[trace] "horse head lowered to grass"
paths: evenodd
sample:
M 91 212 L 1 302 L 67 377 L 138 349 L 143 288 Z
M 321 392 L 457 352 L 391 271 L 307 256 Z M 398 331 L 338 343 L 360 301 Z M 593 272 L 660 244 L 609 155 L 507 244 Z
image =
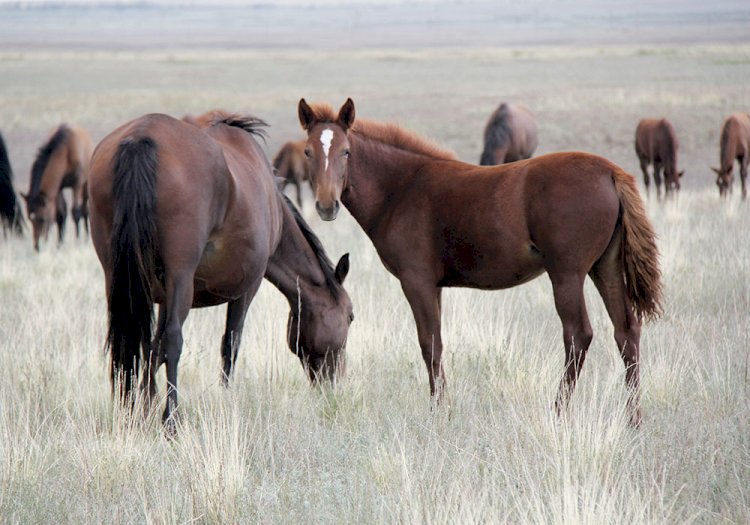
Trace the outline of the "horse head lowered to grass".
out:
M 574 388 L 593 335 L 584 300 L 583 287 L 587 274 L 593 280 L 604 302 L 615 329 L 615 340 L 625 365 L 630 417 L 634 426 L 640 423 L 639 362 L 641 321 L 660 315 L 662 286 L 655 236 L 633 177 L 606 159 L 586 153 L 557 153 L 495 167 L 481 167 L 457 161 L 454 155 L 399 127 L 355 119 L 355 105 L 349 98 L 337 113 L 326 106 L 309 106 L 303 98 L 298 105 L 299 120 L 308 134 L 306 149 L 317 210 L 323 220 L 334 220 L 342 202 L 371 239 L 385 267 L 398 279 L 415 318 L 420 347 L 428 372 L 431 393 L 440 399 L 446 382 L 442 364 L 441 315 L 441 292 L 444 287 L 466 287 L 490 290 L 514 287 L 546 272 L 551 280 L 556 309 L 562 323 L 565 354 L 565 369 L 557 398 L 558 411 L 566 404 Z
M 350 266 L 347 253 L 334 268 L 314 233 L 277 188 L 270 164 L 257 140 L 266 124 L 256 118 L 218 113 L 199 127 L 161 114 L 146 115 L 120 127 L 101 141 L 93 156 L 90 184 L 92 239 L 105 274 L 109 319 L 108 339 L 113 385 L 120 385 L 119 395 L 126 400 L 142 361 L 147 362 L 141 385 L 150 398 L 155 395 L 155 372 L 160 364 L 166 363 L 168 396 L 163 418 L 169 432 L 175 431 L 173 414 L 178 402 L 177 369 L 183 344 L 182 326 L 191 308 L 227 304 L 226 327 L 222 342 L 223 378 L 231 376 L 247 311 L 264 277 L 282 292 L 289 303 L 288 346 L 299 358 L 311 380 L 334 379 L 343 367 L 344 349 L 352 316 L 352 304 L 342 284 Z M 152 343 L 153 303 L 161 305 Z

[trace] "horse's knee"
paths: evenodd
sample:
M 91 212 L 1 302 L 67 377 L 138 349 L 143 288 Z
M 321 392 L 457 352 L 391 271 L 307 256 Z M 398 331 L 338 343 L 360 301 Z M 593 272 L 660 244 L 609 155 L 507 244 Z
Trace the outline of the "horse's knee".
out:
M 180 325 L 166 327 L 162 336 L 162 348 L 164 348 L 165 359 L 168 365 L 174 365 L 179 359 L 183 343 L 183 339 L 182 330 Z

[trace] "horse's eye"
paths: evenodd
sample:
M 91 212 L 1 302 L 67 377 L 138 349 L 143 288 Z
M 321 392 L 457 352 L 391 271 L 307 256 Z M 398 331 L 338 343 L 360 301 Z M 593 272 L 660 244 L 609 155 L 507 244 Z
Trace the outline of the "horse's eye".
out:
M 343 151 L 343 156 L 348 159 L 350 156 L 350 151 L 348 149 Z
M 351 313 L 349 315 L 349 323 L 353 322 L 354 320 L 354 315 L 355 314 Z
M 312 151 L 310 149 L 306 149 L 305 148 L 304 153 L 307 158 L 311 158 L 312 156 Z

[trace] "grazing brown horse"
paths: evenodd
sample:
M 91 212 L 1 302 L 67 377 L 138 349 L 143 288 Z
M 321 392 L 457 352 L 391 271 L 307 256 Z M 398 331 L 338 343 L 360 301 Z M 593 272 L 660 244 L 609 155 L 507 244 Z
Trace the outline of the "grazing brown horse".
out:
M 297 203 L 300 208 L 302 207 L 302 185 L 305 181 L 309 181 L 308 167 L 304 153 L 306 140 L 292 142 L 286 142 L 278 152 L 273 161 L 273 165 L 276 171 L 276 175 L 282 179 L 281 186 L 282 192 L 288 184 L 292 184 L 296 189 Z
M 643 119 L 638 123 L 635 135 L 635 150 L 639 160 L 644 179 L 647 195 L 650 191 L 650 180 L 648 170 L 648 165 L 653 163 L 653 176 L 657 191 L 657 197 L 661 199 L 661 187 L 662 181 L 661 174 L 662 168 L 664 173 L 665 192 L 668 196 L 671 192 L 680 190 L 680 178 L 684 175 L 684 171 L 677 171 L 677 159 L 678 141 L 672 124 L 666 119 Z
M 538 132 L 535 118 L 529 109 L 521 105 L 502 103 L 490 117 L 484 131 L 484 148 L 480 160 L 480 165 L 488 166 L 502 164 L 531 158 L 537 146 L 538 138 Z
M 398 278 L 416 322 L 419 342 L 428 373 L 431 393 L 440 399 L 445 379 L 442 363 L 441 316 L 441 290 L 445 287 L 466 287 L 490 290 L 514 287 L 547 272 L 552 284 L 556 310 L 562 322 L 565 351 L 565 370 L 557 399 L 558 411 L 565 405 L 573 389 L 593 335 L 584 303 L 583 285 L 587 274 L 595 283 L 613 323 L 615 340 L 625 365 L 631 422 L 639 424 L 639 343 L 642 321 L 659 315 L 662 288 L 655 237 L 633 177 L 606 159 L 585 153 L 559 153 L 489 168 L 470 165 L 399 127 L 355 119 L 355 106 L 349 98 L 337 114 L 326 106 L 311 107 L 302 99 L 298 107 L 301 124 L 308 131 L 307 155 L 309 159 L 317 211 L 324 220 L 336 219 L 340 199 L 371 239 L 386 269 Z
M 746 183 L 748 166 L 750 162 L 750 114 L 744 113 L 734 113 L 727 118 L 723 124 L 720 142 L 720 168 L 711 168 L 717 175 L 716 183 L 722 196 L 726 196 L 731 193 L 734 179 L 733 172 L 733 165 L 735 160 L 739 162 L 742 191 L 742 198 L 745 199 L 747 195 Z
M 119 396 L 126 400 L 143 358 L 147 363 L 141 386 L 151 400 L 155 393 L 155 371 L 165 361 L 168 397 L 163 417 L 169 433 L 175 430 L 173 414 L 178 401 L 177 369 L 183 344 L 182 328 L 190 309 L 227 303 L 226 327 L 222 342 L 223 378 L 229 379 L 238 350 L 246 313 L 264 277 L 280 290 L 289 301 L 288 346 L 301 360 L 311 380 L 336 378 L 353 314 L 351 303 L 342 283 L 348 271 L 348 254 L 334 268 L 314 234 L 276 187 L 271 166 L 256 139 L 265 124 L 254 117 L 219 115 L 203 129 L 165 115 L 150 114 L 129 122 L 104 138 L 94 151 L 90 182 L 92 239 L 105 274 L 108 301 L 109 323 L 108 339 L 113 386 L 120 380 Z M 154 302 L 160 304 L 155 336 L 151 341 Z
M 40 149 L 32 166 L 30 189 L 28 194 L 22 195 L 26 201 L 28 217 L 32 224 L 34 246 L 35 250 L 39 251 L 39 241 L 42 236 L 46 237 L 53 219 L 57 221 L 60 243 L 63 237 L 66 207 L 62 193 L 63 188 L 71 188 L 73 196 L 72 214 L 75 224 L 77 237 L 80 237 L 79 221 L 83 219 L 84 227 L 88 233 L 87 183 L 92 144 L 89 134 L 82 128 L 61 124 Z
M 1 133 L 0 136 L 0 223 L 2 223 L 3 235 L 7 236 L 8 232 L 21 236 L 25 225 L 22 214 L 13 185 L 13 175 L 5 143 Z

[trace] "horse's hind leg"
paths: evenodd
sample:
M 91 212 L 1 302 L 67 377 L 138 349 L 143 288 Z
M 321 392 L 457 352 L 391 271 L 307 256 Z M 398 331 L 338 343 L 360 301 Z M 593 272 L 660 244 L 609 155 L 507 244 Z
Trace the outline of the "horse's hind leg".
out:
M 183 343 L 182 327 L 192 305 L 193 297 L 193 271 L 182 271 L 172 276 L 167 271 L 166 286 L 166 318 L 161 343 L 163 349 L 167 367 L 167 401 L 165 410 L 163 414 L 163 421 L 168 435 L 174 435 L 176 431 L 176 424 L 173 414 L 178 404 L 177 371 Z
M 650 195 L 650 179 L 648 171 L 648 161 L 646 158 L 639 155 L 640 168 L 643 174 L 644 185 L 645 185 L 647 196 Z
M 558 274 L 550 274 L 556 308 L 562 323 L 565 352 L 565 371 L 559 387 L 556 405 L 559 414 L 566 407 L 573 392 L 578 377 L 582 368 L 593 334 L 586 310 L 583 288 L 584 276 L 574 273 Z
M 160 305 L 158 309 L 158 318 L 156 332 L 149 348 L 145 348 L 144 353 L 147 357 L 147 367 L 141 382 L 141 390 L 146 394 L 147 404 L 149 408 L 156 396 L 156 381 L 155 374 L 164 359 L 163 355 L 162 338 L 166 322 L 166 306 Z
M 621 231 L 617 232 L 604 254 L 594 266 L 589 274 L 597 288 L 601 296 L 614 327 L 614 337 L 626 370 L 625 377 L 628 390 L 628 407 L 631 424 L 636 427 L 641 423 L 640 400 L 639 367 L 639 346 L 641 326 L 634 314 L 631 302 L 628 296 L 624 279 L 622 262 L 620 250 L 621 244 Z
M 654 171 L 653 175 L 657 191 L 657 199 L 661 199 L 662 195 L 662 177 L 661 173 L 663 167 L 661 162 L 654 162 Z
M 246 294 L 234 301 L 228 303 L 225 332 L 222 338 L 222 358 L 223 362 L 222 377 L 222 381 L 226 387 L 232 374 L 241 342 L 242 332 L 248 309 L 263 280 L 261 275 L 253 284 Z
M 80 221 L 84 216 L 85 187 L 82 183 L 78 186 L 73 188 L 73 201 L 72 214 L 75 225 L 76 233 L 76 238 L 80 240 Z

